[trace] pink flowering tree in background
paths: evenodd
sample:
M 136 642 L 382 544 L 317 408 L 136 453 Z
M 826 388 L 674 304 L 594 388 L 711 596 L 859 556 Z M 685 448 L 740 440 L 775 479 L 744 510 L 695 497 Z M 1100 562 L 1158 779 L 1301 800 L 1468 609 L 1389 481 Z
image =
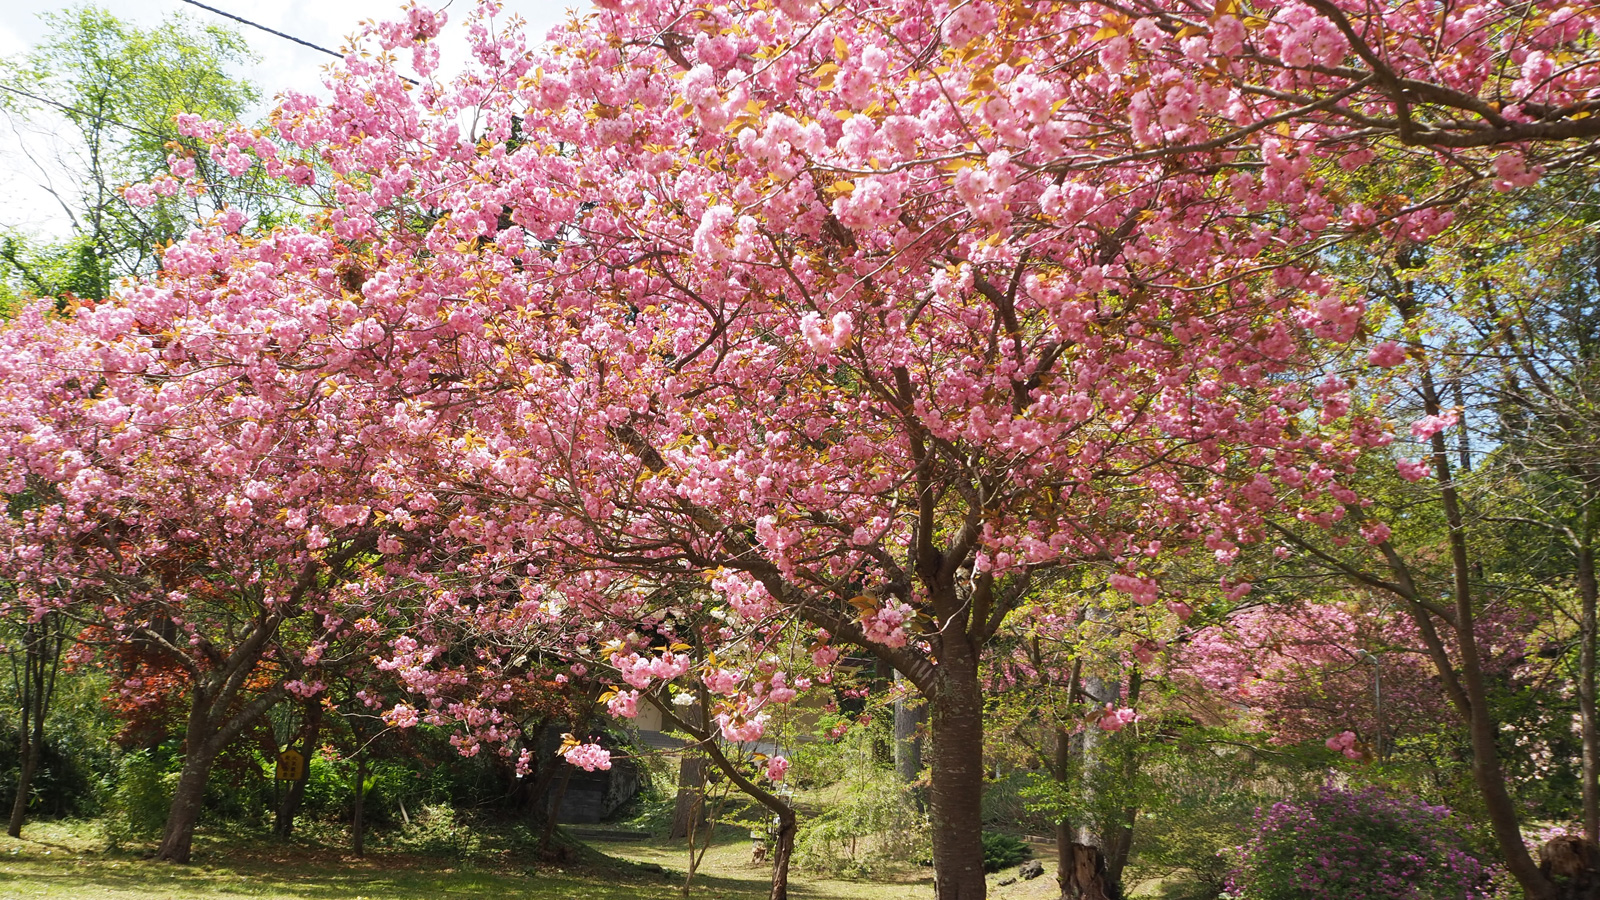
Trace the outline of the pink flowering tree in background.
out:
M 400 468 L 360 432 L 361 401 L 284 344 L 317 313 L 301 298 L 280 293 L 289 283 L 238 263 L 221 227 L 203 230 L 167 253 L 164 276 L 121 295 L 121 300 L 50 322 L 35 308 L 8 325 L 2 337 L 4 491 L 25 498 L 2 523 L 4 577 L 20 587 L 17 602 L 39 616 L 56 613 L 87 629 L 83 655 L 103 646 L 138 650 L 117 666 L 120 694 L 131 703 L 158 689 L 155 669 L 181 671 L 186 702 L 185 758 L 158 856 L 186 861 L 207 780 L 218 754 L 273 705 L 290 696 L 310 699 L 325 690 L 318 672 L 364 657 L 391 616 L 381 599 L 401 569 L 378 562 L 416 536 L 388 518 L 383 506 Z M 293 267 L 279 235 L 260 245 Z
M 555 683 L 568 686 L 591 685 L 590 706 L 603 706 L 603 716 L 626 728 L 646 707 L 654 707 L 669 730 L 689 737 L 686 751 L 704 755 L 739 791 L 769 811 L 777 824 L 771 854 L 773 900 L 785 898 L 798 818 L 793 802 L 778 789 L 790 765 L 781 747 L 796 736 L 794 702 L 818 680 L 831 681 L 839 652 L 808 631 L 796 631 L 794 615 L 748 601 L 753 591 L 727 588 L 726 573 L 638 596 L 632 579 L 624 585 L 600 573 L 565 572 L 547 565 L 538 581 L 523 580 L 514 600 L 508 603 L 487 594 L 466 602 L 475 614 L 465 617 L 460 603 L 441 607 L 442 615 L 424 615 L 423 642 L 407 636 L 394 639 L 395 653 L 379 662 L 379 668 L 395 672 L 418 699 L 388 715 L 390 723 L 406 728 L 422 721 L 463 726 L 462 747 L 470 753 L 523 738 L 518 770 L 541 764 L 529 754 L 539 735 L 520 731 L 497 714 L 504 700 L 477 695 L 481 703 L 461 704 L 450 699 L 478 677 L 518 684 L 539 667 L 553 668 Z M 558 752 L 567 763 L 589 771 L 610 769 L 614 753 L 593 739 L 591 725 L 576 725 Z M 443 667 L 437 661 L 461 656 L 469 651 L 473 666 Z M 593 709 L 571 715 L 572 722 L 590 723 Z
M 1349 600 L 1341 604 L 1312 602 L 1246 608 L 1217 625 L 1204 628 L 1182 643 L 1172 674 L 1193 680 L 1199 691 L 1254 713 L 1271 741 L 1289 743 L 1319 742 L 1354 759 L 1375 758 L 1404 736 L 1435 729 L 1448 714 L 1423 647 L 1407 621 L 1375 604 Z
M 242 237 L 237 214 L 168 251 L 166 278 L 190 281 L 189 291 L 132 288 L 90 321 L 112 347 L 141 346 L 128 391 L 190 397 L 197 427 L 288 417 L 297 439 L 262 459 L 296 461 L 281 476 L 285 527 L 252 539 L 258 561 L 275 552 L 297 576 L 325 564 L 334 532 L 390 558 L 419 527 L 433 532 L 428 565 L 409 567 L 428 614 L 514 632 L 559 590 L 588 617 L 638 618 L 656 594 L 715 572 L 712 589 L 756 618 L 783 616 L 882 658 L 922 692 L 931 711 L 933 852 L 940 900 L 981 898 L 982 654 L 1041 578 L 1066 569 L 1094 573 L 1135 606 L 1163 600 L 1163 553 L 1199 548 L 1228 564 L 1283 506 L 1333 527 L 1360 508 L 1347 477 L 1359 452 L 1388 440 L 1380 423 L 1353 407 L 1347 378 L 1310 376 L 1323 348 L 1357 337 L 1364 298 L 1319 271 L 1322 250 L 1361 233 L 1419 242 L 1450 228 L 1453 204 L 1479 190 L 1517 187 L 1582 160 L 1595 135 L 1593 15 L 1563 8 L 1307 2 L 1252 14 L 1231 2 L 1184 7 L 905 2 L 737 9 L 652 0 L 615 0 L 536 51 L 486 3 L 468 22 L 474 62 L 450 80 L 437 73 L 440 15 L 413 6 L 406 21 L 372 26 L 332 79 L 332 100 L 286 97 L 267 136 L 216 123 L 182 122 L 237 177 L 259 171 L 325 197 L 310 227 Z M 1427 193 L 1374 198 L 1329 186 L 1333 166 L 1357 171 L 1388 147 L 1442 161 Z M 243 468 L 219 470 L 217 521 L 259 521 Z M 1511 842 L 1515 817 L 1495 823 L 1514 875 L 1536 898 L 1554 890 Z M 221 377 L 260 379 L 249 393 L 216 390 Z M 394 68 L 403 51 L 423 81 L 411 86 Z M 126 372 L 122 357 L 89 366 Z
M 1592 221 L 1566 224 L 1570 200 L 1587 190 L 1590 178 L 1579 172 L 1550 178 L 1531 191 L 1529 179 L 1496 179 L 1493 192 L 1472 202 L 1454 228 L 1433 238 L 1361 245 L 1363 256 L 1353 263 L 1369 282 L 1376 339 L 1351 368 L 1366 405 L 1396 422 L 1394 447 L 1373 456 L 1353 488 L 1364 497 L 1358 504 L 1309 504 L 1273 526 L 1284 542 L 1277 552 L 1300 576 L 1328 576 L 1354 584 L 1364 595 L 1383 598 L 1410 621 L 1394 636 L 1425 653 L 1441 697 L 1468 732 L 1472 775 L 1506 864 L 1530 896 L 1561 896 L 1562 889 L 1542 877 L 1525 847 L 1517 803 L 1507 786 L 1520 766 L 1495 696 L 1508 681 L 1535 677 L 1525 666 L 1533 614 L 1566 587 L 1577 587 L 1576 689 L 1583 749 L 1582 806 L 1589 841 L 1600 823 L 1600 733 L 1594 726 L 1594 590 L 1584 591 L 1585 545 L 1596 531 L 1580 510 L 1594 510 L 1592 454 L 1574 450 L 1595 432 L 1579 398 L 1593 391 L 1593 367 L 1583 359 L 1592 341 Z M 1517 543 L 1515 528 L 1541 530 L 1571 554 L 1570 582 L 1547 569 L 1528 579 L 1525 534 Z M 1563 615 L 1550 614 L 1556 632 Z

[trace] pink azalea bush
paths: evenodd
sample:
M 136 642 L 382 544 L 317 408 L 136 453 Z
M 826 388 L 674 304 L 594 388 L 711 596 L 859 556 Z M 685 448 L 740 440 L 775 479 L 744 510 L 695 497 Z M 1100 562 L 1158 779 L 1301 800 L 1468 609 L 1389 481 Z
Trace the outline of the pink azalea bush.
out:
M 1256 834 L 1235 851 L 1240 865 L 1230 879 L 1229 896 L 1242 900 L 1481 900 L 1488 897 L 1489 870 L 1465 850 L 1451 810 L 1373 788 L 1351 791 L 1325 786 L 1315 798 L 1302 802 L 1284 801 L 1256 813 Z

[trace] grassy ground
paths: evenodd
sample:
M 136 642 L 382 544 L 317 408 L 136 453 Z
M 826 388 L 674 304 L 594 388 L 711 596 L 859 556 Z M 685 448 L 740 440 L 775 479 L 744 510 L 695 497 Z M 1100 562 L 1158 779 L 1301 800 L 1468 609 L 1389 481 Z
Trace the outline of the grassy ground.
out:
M 806 900 L 932 900 L 931 870 L 917 868 L 882 881 L 849 882 L 820 878 L 801 871 L 791 871 L 791 895 Z M 734 896 L 718 892 L 737 888 L 764 893 L 770 884 L 770 868 L 764 863 L 751 863 L 751 846 L 745 832 L 728 828 L 707 852 L 697 871 L 695 882 L 707 884 L 707 896 Z M 641 864 L 661 866 L 672 873 L 674 886 L 681 885 L 688 867 L 688 857 L 684 842 L 660 840 L 640 841 L 610 841 L 590 837 L 590 844 L 613 858 Z
M 531 900 L 666 900 L 680 896 L 663 875 L 598 855 L 578 865 L 532 869 L 501 860 L 462 861 L 432 856 L 373 854 L 363 860 L 313 846 L 276 844 L 265 840 L 197 838 L 193 864 L 181 866 L 146 861 L 134 853 L 107 852 L 95 826 L 80 823 L 30 825 L 21 841 L 0 837 L 0 897 L 58 900 L 230 900 L 234 898 L 271 898 L 285 900 L 416 900 L 481 898 Z M 704 896 L 739 898 L 762 896 L 760 884 L 720 880 Z
M 231 900 L 235 898 L 272 898 L 276 900 L 481 900 L 676 900 L 688 860 L 680 842 L 588 839 L 592 851 L 576 864 L 532 867 L 509 854 L 487 853 L 470 860 L 377 851 L 360 860 L 337 851 L 300 843 L 283 844 L 247 836 L 198 836 L 192 864 L 178 866 L 145 860 L 136 852 L 108 852 L 95 823 L 47 823 L 30 824 L 21 840 L 0 837 L 0 898 L 20 900 Z M 694 881 L 693 897 L 744 900 L 767 896 L 768 868 L 750 861 L 749 842 L 730 832 L 710 849 Z M 790 892 L 802 900 L 927 900 L 933 896 L 927 870 L 913 870 L 898 880 L 862 883 L 817 879 L 796 871 Z

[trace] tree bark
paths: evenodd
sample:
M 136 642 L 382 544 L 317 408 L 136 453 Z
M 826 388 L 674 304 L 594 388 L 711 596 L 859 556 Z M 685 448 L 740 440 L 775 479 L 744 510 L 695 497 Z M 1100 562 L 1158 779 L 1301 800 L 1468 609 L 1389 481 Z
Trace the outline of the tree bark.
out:
M 229 660 L 232 665 L 195 684 L 192 690 L 192 703 L 185 738 L 185 760 L 172 801 L 162 840 L 156 852 L 156 859 L 184 864 L 190 860 L 193 840 L 211 770 L 219 753 L 243 731 L 283 697 L 282 687 L 275 687 L 230 715 L 227 708 L 259 658 L 258 643 L 254 652 L 236 652 Z
M 1106 877 L 1111 889 L 1120 895 L 1122 891 L 1122 875 L 1130 856 L 1138 810 L 1137 806 L 1127 805 L 1118 810 L 1119 819 L 1106 825 L 1103 844 L 1106 861 Z M 1131 786 L 1138 773 L 1140 754 L 1131 752 L 1123 754 L 1121 784 Z M 1129 674 L 1125 705 L 1132 708 L 1137 706 L 1142 686 L 1142 675 L 1136 667 Z
M 710 761 L 743 793 L 771 811 L 778 821 L 778 834 L 773 844 L 773 869 L 770 900 L 787 900 L 788 871 L 797 824 L 797 816 L 793 806 L 775 793 L 765 789 L 751 779 L 727 757 L 718 744 L 715 733 L 702 723 L 703 717 L 693 716 L 693 724 L 679 716 L 655 694 L 647 694 L 648 701 L 660 711 L 663 721 L 694 739 Z M 686 895 L 698 863 L 692 839 L 690 849 L 691 862 L 689 877 L 683 888 Z M 709 708 L 708 697 L 703 687 L 696 710 Z
M 1119 900 L 1108 874 L 1105 855 L 1098 846 L 1069 840 L 1064 856 L 1067 861 L 1063 883 L 1063 897 L 1067 900 Z
M 550 796 L 539 844 L 539 853 L 542 859 L 549 851 L 558 823 L 562 805 L 575 767 L 567 764 L 563 769 L 553 792 Z
M 1471 584 L 1471 569 L 1465 521 L 1444 434 L 1440 432 L 1431 437 L 1432 460 L 1448 531 L 1454 613 L 1453 629 L 1459 656 L 1458 668 L 1435 645 L 1428 648 L 1445 681 L 1449 696 L 1467 723 L 1472 755 L 1471 770 L 1482 797 L 1491 828 L 1508 869 L 1530 900 L 1551 900 L 1557 895 L 1555 885 L 1539 871 L 1522 838 L 1518 813 L 1508 791 L 1496 741 L 1496 727 L 1488 708 L 1488 692 L 1477 642 Z M 1442 408 L 1429 367 L 1423 366 L 1420 375 L 1424 411 L 1429 415 L 1439 415 Z M 1428 612 L 1411 603 L 1412 613 L 1427 640 L 1430 633 L 1438 641 Z
M 1114 823 L 1096 821 L 1082 824 L 1071 835 L 1067 873 L 1063 896 L 1069 900 L 1109 900 L 1118 896 L 1115 880 L 1110 872 L 1116 828 Z M 1105 764 L 1099 745 L 1106 735 L 1097 728 L 1091 727 L 1083 730 L 1076 738 L 1075 745 L 1081 761 L 1078 774 L 1091 809 L 1104 805 L 1094 803 L 1093 773 Z M 1089 676 L 1082 679 L 1081 688 L 1083 696 L 1097 708 L 1121 699 L 1119 685 L 1097 677 Z
M 17 792 L 11 812 L 7 832 L 12 838 L 20 838 L 31 791 L 31 783 L 37 770 L 42 751 L 42 741 L 34 739 L 24 742 L 21 755 L 22 759 L 17 787 Z
M 357 762 L 354 791 L 352 827 L 352 853 L 358 858 L 364 856 L 364 812 L 365 788 L 367 761 L 366 755 L 363 750 L 357 754 Z
M 705 824 L 705 814 L 702 792 L 704 781 L 704 759 L 686 748 L 680 762 L 674 813 L 669 835 L 672 840 L 686 839 L 692 830 Z
M 924 718 L 924 707 L 902 695 L 894 703 L 894 763 L 897 776 L 903 784 L 913 784 L 919 776 L 922 768 L 922 741 L 920 733 Z M 907 681 L 902 673 L 896 673 L 896 681 L 904 685 Z
M 205 743 L 186 752 L 184 764 L 171 804 L 162 840 L 155 857 L 164 861 L 187 863 L 191 857 L 193 836 L 201 810 L 210 772 L 220 747 Z
M 979 683 L 977 651 L 959 635 L 943 639 L 934 692 L 927 698 L 931 721 L 931 782 L 928 799 L 935 866 L 935 897 L 939 900 L 984 900 L 986 889 L 981 838 L 983 776 L 983 700 Z
M 797 829 L 797 821 L 794 813 L 792 809 L 777 813 L 778 823 L 777 832 L 773 839 L 772 856 L 773 872 L 769 900 L 787 900 L 788 875 Z
M 316 749 L 323 709 L 320 698 L 313 697 L 303 700 L 305 711 L 300 751 L 303 757 L 304 765 L 300 778 L 291 782 L 283 797 L 278 809 L 274 829 L 275 836 L 281 840 L 286 840 L 291 836 L 296 816 L 302 804 L 314 754 Z
M 1582 800 L 1584 833 L 1589 842 L 1600 841 L 1600 723 L 1597 719 L 1596 702 L 1596 643 L 1600 638 L 1597 626 L 1597 608 L 1600 604 L 1600 592 L 1595 567 L 1594 530 L 1586 521 L 1577 555 L 1577 581 L 1581 608 L 1580 623 L 1580 673 L 1578 689 L 1582 746 Z M 1594 519 L 1596 515 L 1592 510 L 1587 519 Z
M 1074 867 L 1074 858 L 1072 850 L 1074 831 L 1070 820 L 1062 818 L 1056 822 L 1055 831 L 1057 850 L 1057 882 L 1061 889 L 1063 898 L 1068 896 L 1067 892 Z M 1066 784 L 1070 772 L 1071 734 L 1066 728 L 1058 727 L 1056 731 L 1056 740 L 1053 759 L 1053 776 L 1058 784 Z M 1076 689 L 1076 668 L 1069 693 Z
M 17 673 L 15 656 L 12 661 L 20 708 L 18 729 L 20 766 L 16 793 L 8 824 L 7 834 L 14 838 L 20 838 L 30 798 L 32 782 L 37 773 L 44 746 L 45 722 L 53 695 L 64 636 L 59 615 L 47 612 L 39 622 L 28 622 L 23 631 L 22 671 Z

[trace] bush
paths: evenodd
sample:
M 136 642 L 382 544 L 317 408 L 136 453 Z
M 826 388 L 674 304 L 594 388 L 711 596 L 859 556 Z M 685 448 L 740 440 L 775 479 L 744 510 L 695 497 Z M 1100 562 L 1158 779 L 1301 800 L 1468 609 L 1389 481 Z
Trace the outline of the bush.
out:
M 1377 787 L 1353 792 L 1325 786 L 1316 798 L 1306 802 L 1282 802 L 1256 814 L 1255 835 L 1238 851 L 1240 865 L 1230 880 L 1230 895 L 1245 900 L 1344 900 L 1358 896 L 1366 900 L 1473 900 L 1488 896 L 1488 870 L 1464 850 L 1449 809 L 1394 795 Z
M 443 804 L 426 804 L 393 839 L 395 849 L 413 853 L 467 857 L 475 854 L 479 850 L 480 840 L 469 825 L 459 820 L 453 807 Z
M 105 831 L 109 845 L 113 848 L 148 839 L 160 834 L 164 828 L 179 774 L 171 758 L 159 752 L 146 750 L 127 754 L 122 758 L 113 788 L 106 804 L 107 811 Z
M 1018 838 L 1006 834 L 986 831 L 981 836 L 984 859 L 984 872 L 993 873 L 1021 862 L 1032 855 L 1030 848 Z

